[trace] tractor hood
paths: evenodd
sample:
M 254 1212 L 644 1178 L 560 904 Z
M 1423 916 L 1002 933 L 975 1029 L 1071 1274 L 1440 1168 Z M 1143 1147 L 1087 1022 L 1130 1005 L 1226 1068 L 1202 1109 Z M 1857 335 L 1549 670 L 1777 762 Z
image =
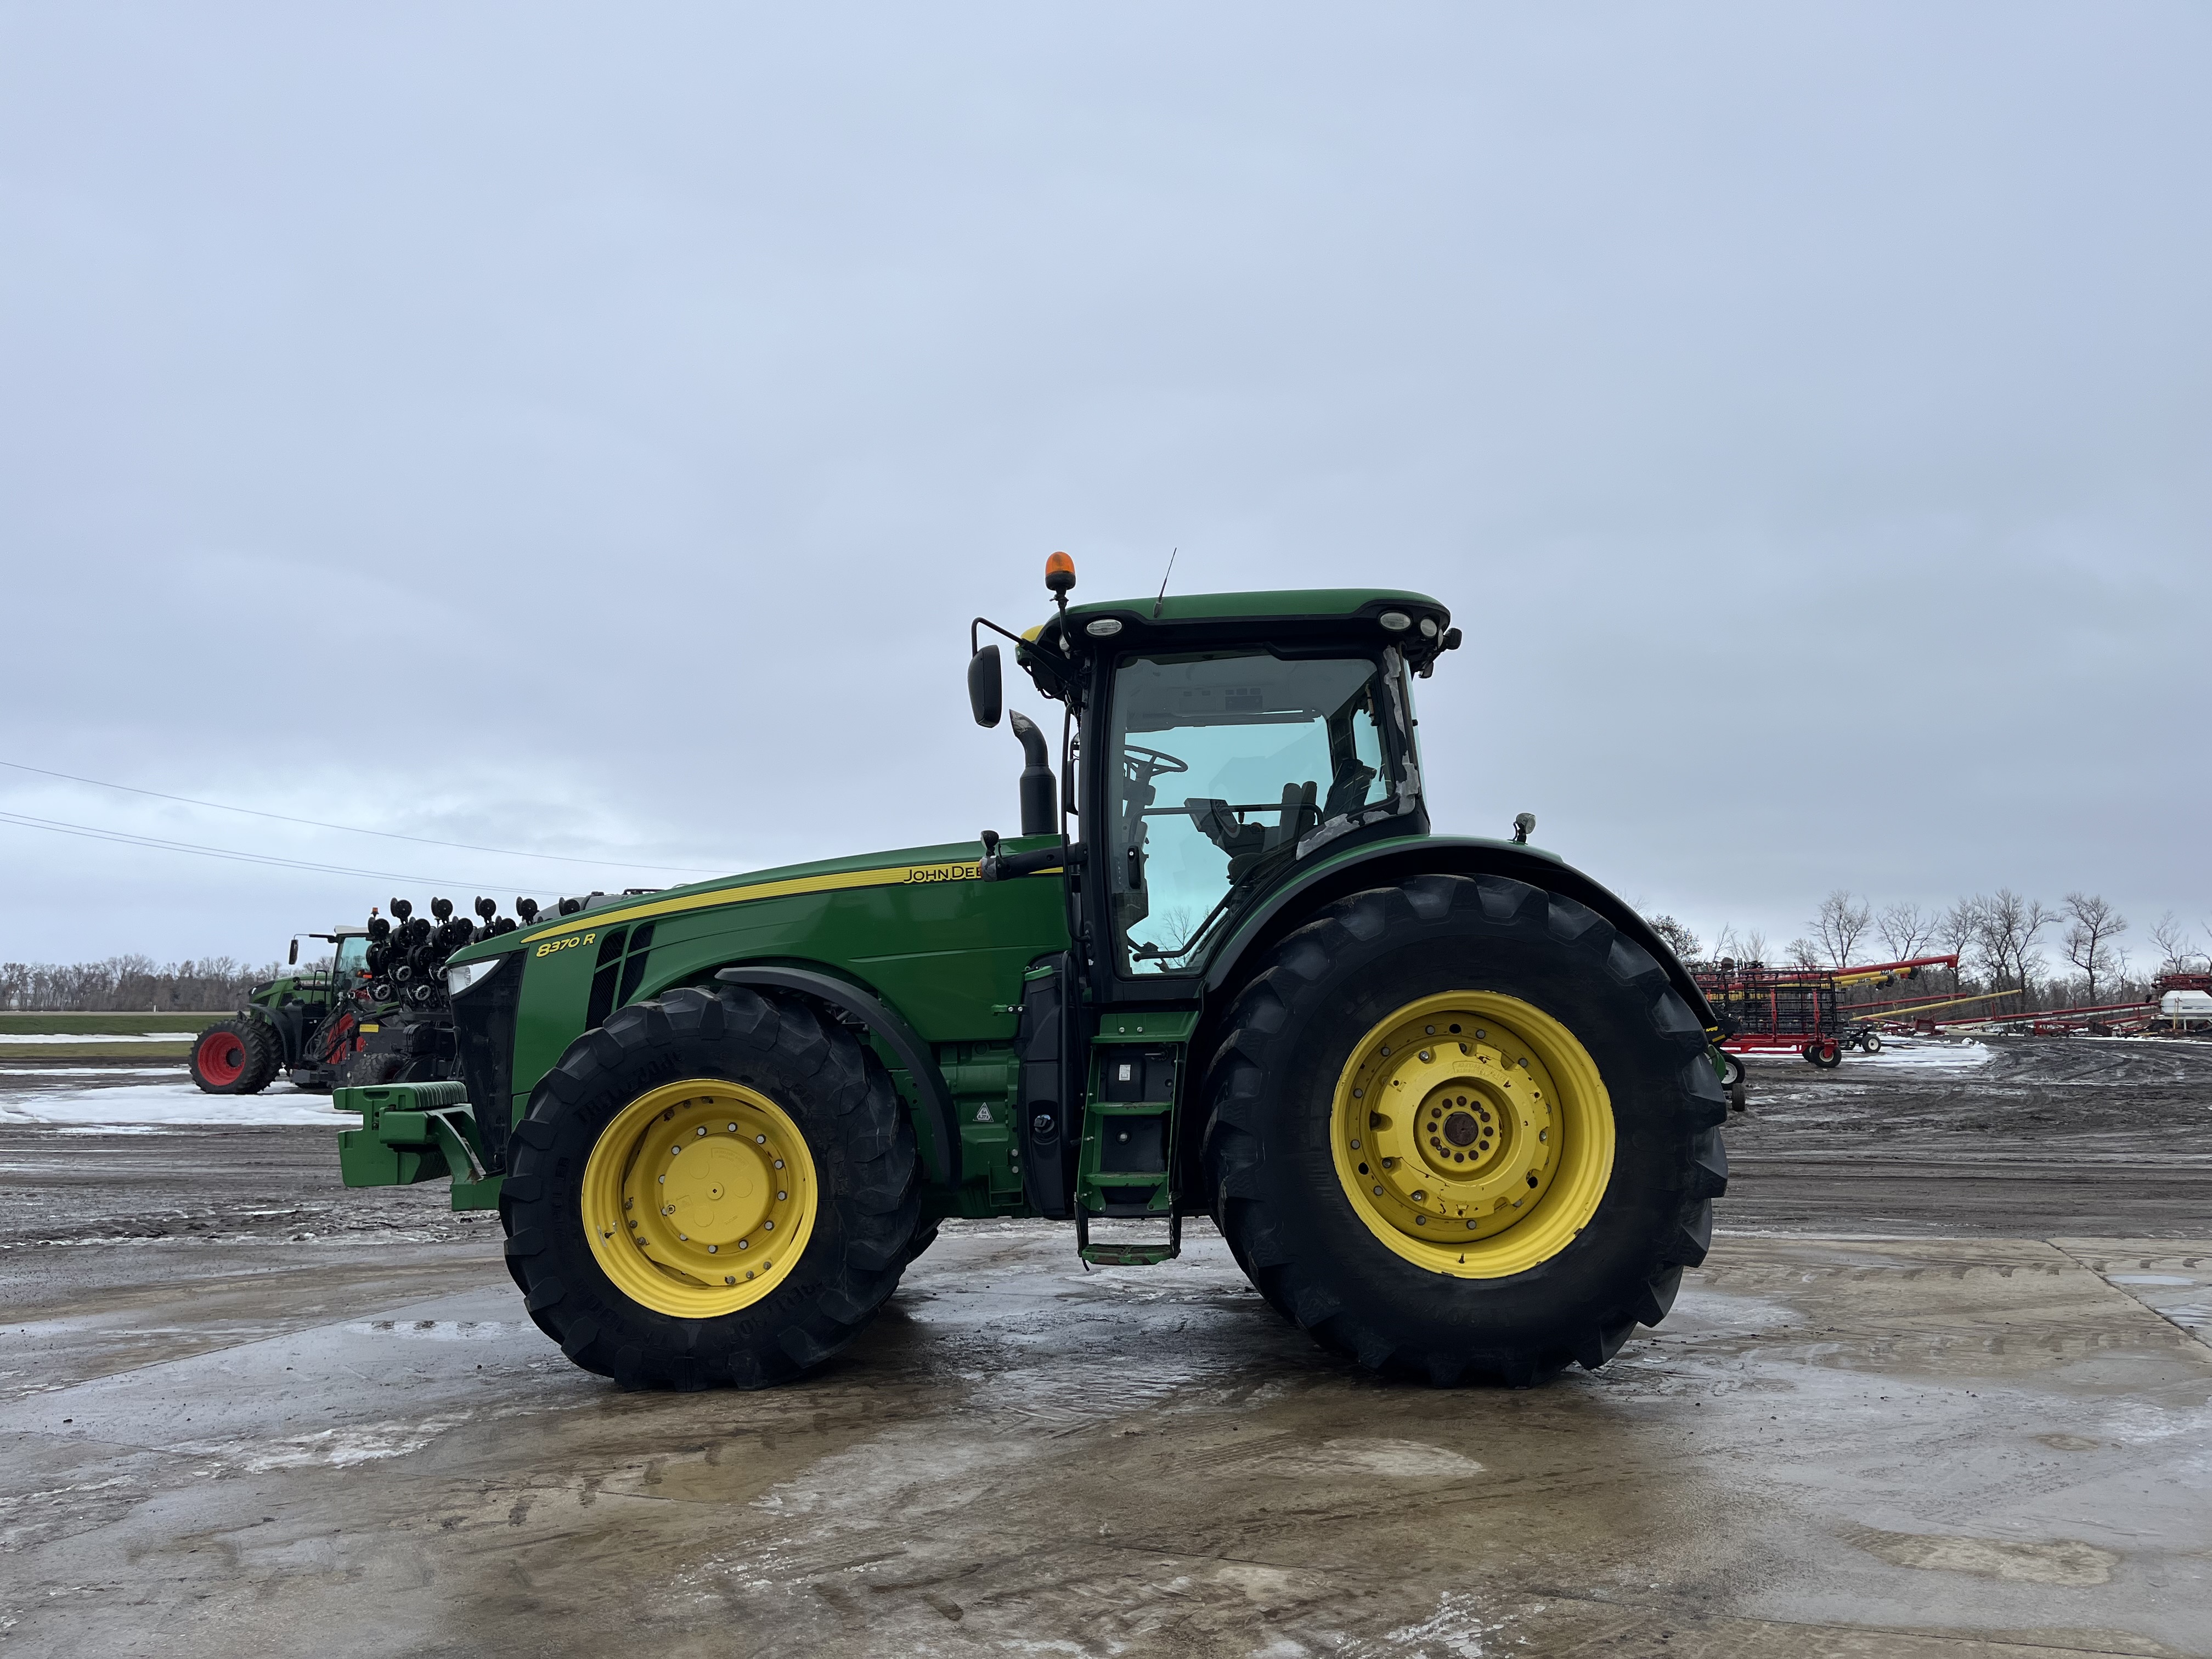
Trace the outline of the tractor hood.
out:
M 447 960 L 463 965 L 571 933 L 580 927 L 600 928 L 750 901 L 871 887 L 923 884 L 980 878 L 981 843 L 970 842 L 911 848 L 777 867 L 650 892 L 592 896 L 583 909 L 555 917 L 542 916 L 534 925 L 461 947 Z M 1050 845 L 1057 837 L 1010 838 L 1001 845 L 1010 852 Z

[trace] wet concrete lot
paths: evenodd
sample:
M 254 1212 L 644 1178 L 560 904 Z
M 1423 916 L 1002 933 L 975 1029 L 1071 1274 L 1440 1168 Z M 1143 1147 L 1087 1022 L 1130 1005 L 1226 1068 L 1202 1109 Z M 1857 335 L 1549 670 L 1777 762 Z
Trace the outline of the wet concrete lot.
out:
M 1524 1393 L 1391 1387 L 1330 1361 L 1259 1302 L 1210 1233 L 1164 1268 L 1083 1272 L 1062 1230 L 998 1223 L 947 1230 L 860 1346 L 814 1381 L 769 1395 L 626 1395 L 572 1368 L 526 1320 L 483 1220 L 441 1215 L 430 1192 L 347 1195 L 317 1185 L 321 1131 L 271 1128 L 138 1138 L 0 1130 L 10 1212 L 0 1255 L 0 1654 L 1177 1654 L 2212 1655 L 2212 1237 L 2123 1237 L 2124 1224 L 2037 1236 L 1835 1237 L 1850 1228 L 1724 1233 L 1660 1331 L 1642 1333 L 1610 1367 Z

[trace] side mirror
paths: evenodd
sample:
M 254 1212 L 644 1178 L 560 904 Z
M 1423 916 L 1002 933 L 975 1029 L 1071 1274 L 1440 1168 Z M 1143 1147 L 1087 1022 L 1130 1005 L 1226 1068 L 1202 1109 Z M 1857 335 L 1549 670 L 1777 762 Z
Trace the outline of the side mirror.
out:
M 291 939 L 288 960 L 289 965 L 296 966 L 299 959 L 299 942 L 296 937 Z
M 994 728 L 1001 719 L 1003 692 L 1000 649 L 995 644 L 983 646 L 973 654 L 968 671 L 968 689 L 975 720 L 979 726 Z

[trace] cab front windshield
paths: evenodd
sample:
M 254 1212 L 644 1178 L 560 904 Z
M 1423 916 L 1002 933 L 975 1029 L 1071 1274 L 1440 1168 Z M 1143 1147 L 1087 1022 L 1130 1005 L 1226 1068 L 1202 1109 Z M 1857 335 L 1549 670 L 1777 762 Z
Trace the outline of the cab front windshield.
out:
M 1387 807 L 1396 788 L 1382 738 L 1382 702 L 1389 696 L 1378 662 L 1361 657 L 1287 659 L 1263 652 L 1218 652 L 1126 657 L 1118 666 L 1112 699 L 1109 751 L 1110 861 L 1108 875 L 1121 970 L 1134 975 L 1192 972 L 1241 901 L 1297 858 L 1300 844 L 1329 824 L 1346 827 L 1365 810 Z
M 368 939 L 364 936 L 346 936 L 336 940 L 333 969 L 333 984 L 342 990 L 351 987 L 365 972 Z

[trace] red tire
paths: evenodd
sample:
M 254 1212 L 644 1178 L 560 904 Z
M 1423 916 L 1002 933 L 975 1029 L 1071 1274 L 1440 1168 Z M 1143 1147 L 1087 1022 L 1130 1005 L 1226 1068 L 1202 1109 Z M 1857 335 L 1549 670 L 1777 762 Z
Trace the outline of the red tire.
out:
M 203 1091 L 212 1093 L 238 1093 L 254 1068 L 258 1046 L 240 1019 L 222 1021 L 203 1031 L 194 1042 L 188 1066 L 195 1084 Z
M 253 1094 L 266 1086 L 278 1067 L 275 1034 L 260 1020 L 240 1016 L 208 1027 L 195 1039 L 187 1064 L 193 1080 L 203 1091 L 221 1094 Z

